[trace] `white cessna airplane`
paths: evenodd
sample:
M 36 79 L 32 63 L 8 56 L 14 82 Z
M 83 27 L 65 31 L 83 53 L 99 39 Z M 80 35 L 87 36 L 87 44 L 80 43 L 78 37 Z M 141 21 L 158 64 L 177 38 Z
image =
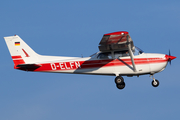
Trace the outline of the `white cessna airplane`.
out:
M 20 70 L 38 72 L 50 72 L 69 73 L 82 74 L 105 75 L 112 75 L 116 76 L 115 81 L 116 85 L 118 89 L 122 89 L 126 86 L 124 80 L 122 76 L 138 76 L 146 74 L 150 74 L 153 80 L 152 82 L 152 86 L 156 87 L 159 85 L 159 81 L 154 78 L 154 74 L 160 72 L 164 70 L 168 62 L 170 62 L 177 57 L 169 55 L 163 54 L 159 54 L 145 53 L 138 48 L 134 46 L 132 39 L 130 37 L 128 32 L 124 31 L 116 32 L 105 34 L 99 44 L 99 52 L 96 53 L 89 57 L 82 58 L 78 57 L 71 57 L 53 56 L 49 56 L 39 55 L 26 44 L 20 37 L 16 35 L 14 36 L 4 37 L 14 63 L 14 68 Z

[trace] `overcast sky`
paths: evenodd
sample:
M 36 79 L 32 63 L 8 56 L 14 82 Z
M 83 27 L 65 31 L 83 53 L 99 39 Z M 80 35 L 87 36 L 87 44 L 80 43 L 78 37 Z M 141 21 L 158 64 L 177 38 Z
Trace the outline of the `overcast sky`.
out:
M 4 0 L 0 2 L 0 52 L 1 56 L 0 79 L 0 120 L 120 120 L 145 120 L 160 119 L 164 120 L 175 119 L 180 119 L 179 110 L 180 112 L 180 84 L 179 73 L 180 64 L 179 60 L 180 28 L 180 1 L 178 0 L 126 0 L 92 0 L 88 1 L 80 0 L 75 1 L 71 0 L 66 1 L 62 0 Z M 104 33 L 116 32 L 117 31 L 128 31 L 136 46 L 148 53 L 160 53 L 167 54 L 171 49 L 171 55 L 178 57 L 162 72 L 154 75 L 160 82 L 159 87 L 155 88 L 151 85 L 151 80 L 148 75 L 137 77 L 124 77 L 127 86 L 122 90 L 118 90 L 114 82 L 115 76 L 104 76 L 48 73 L 42 73 L 26 72 L 13 69 L 13 63 L 3 37 L 17 34 L 30 46 L 38 53 L 44 55 L 74 56 L 78 57 L 85 56 L 89 56 L 98 51 L 98 45 Z

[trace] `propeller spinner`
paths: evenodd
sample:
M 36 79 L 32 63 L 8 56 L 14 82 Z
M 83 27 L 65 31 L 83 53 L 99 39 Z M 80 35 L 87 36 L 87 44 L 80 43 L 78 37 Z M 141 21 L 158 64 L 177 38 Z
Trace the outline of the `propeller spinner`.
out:
M 168 60 L 171 66 L 171 61 L 176 58 L 175 56 L 171 56 L 170 49 L 169 51 L 169 55 L 166 55 L 166 57 Z

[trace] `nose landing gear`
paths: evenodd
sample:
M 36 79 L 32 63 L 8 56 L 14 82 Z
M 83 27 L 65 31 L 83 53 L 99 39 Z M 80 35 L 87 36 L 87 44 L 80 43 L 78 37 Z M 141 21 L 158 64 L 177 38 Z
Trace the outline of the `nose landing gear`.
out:
M 154 87 L 158 87 L 159 85 L 159 81 L 153 77 L 155 76 L 153 75 L 150 75 L 150 78 L 152 76 L 153 81 L 152 82 L 152 86 Z

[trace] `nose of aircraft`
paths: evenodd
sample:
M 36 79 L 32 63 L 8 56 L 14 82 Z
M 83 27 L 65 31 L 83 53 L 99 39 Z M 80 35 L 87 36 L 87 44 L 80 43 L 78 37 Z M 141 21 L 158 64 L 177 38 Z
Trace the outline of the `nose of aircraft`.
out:
M 167 55 L 166 54 L 166 58 L 170 61 L 176 58 L 175 56 Z
M 169 56 L 169 59 L 173 60 L 174 59 L 177 57 L 173 56 Z

